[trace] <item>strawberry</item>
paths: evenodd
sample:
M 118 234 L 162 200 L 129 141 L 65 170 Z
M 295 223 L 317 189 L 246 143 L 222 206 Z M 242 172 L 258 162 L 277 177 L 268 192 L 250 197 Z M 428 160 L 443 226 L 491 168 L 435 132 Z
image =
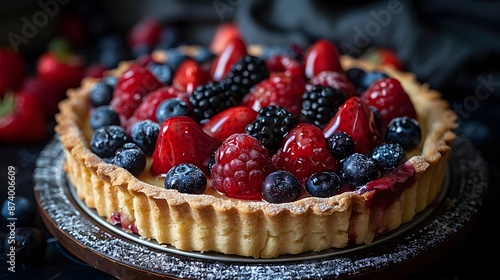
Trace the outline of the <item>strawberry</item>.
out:
M 207 164 L 208 160 L 212 153 L 217 149 L 218 145 L 217 141 L 205 133 L 199 124 L 191 118 L 183 116 L 175 116 L 165 120 L 161 126 L 155 149 L 152 156 L 151 172 L 154 176 L 165 174 L 174 166 L 183 163 L 190 163 L 202 168 L 208 175 Z
M 339 52 L 337 48 L 333 43 L 325 39 L 321 39 L 317 41 L 308 49 L 304 59 L 303 65 L 305 66 L 305 76 L 310 79 L 311 78 L 323 71 L 332 71 L 336 72 L 345 73 L 340 63 L 339 58 Z
M 333 118 L 326 125 L 323 130 L 325 138 L 329 138 L 335 132 L 339 132 L 339 131 L 347 133 L 355 143 L 355 148 L 353 152 L 367 155 L 380 143 L 380 134 L 376 123 L 374 114 L 364 102 L 358 97 L 350 97 L 339 109 Z
M 237 62 L 244 56 L 248 54 L 244 41 L 240 37 L 235 37 L 227 44 L 222 52 L 214 58 L 211 65 L 210 74 L 211 78 L 215 81 L 219 81 L 227 75 L 233 65 Z
M 313 124 L 305 123 L 300 123 L 291 130 L 284 138 L 283 143 L 278 152 L 273 155 L 272 161 L 276 169 L 287 171 L 295 175 L 301 184 L 304 184 L 307 179 L 314 173 L 324 171 L 336 171 L 337 167 L 337 161 L 329 151 L 326 140 L 321 129 Z
M 300 115 L 302 96 L 305 90 L 305 85 L 303 81 L 290 76 L 288 76 L 282 73 L 272 73 L 269 78 L 258 83 L 250 93 L 245 96 L 242 102 L 242 105 L 250 107 L 257 112 L 261 109 L 270 105 L 281 106 L 285 108 L 289 112 L 296 116 Z
M 150 92 L 161 87 L 162 83 L 155 77 L 153 73 L 143 66 L 137 65 L 132 65 L 129 69 L 122 74 L 118 80 L 113 94 L 113 98 L 110 105 L 121 117 L 123 121 L 131 116 L 136 108 L 140 105 L 144 96 Z
M 363 54 L 361 58 L 370 62 L 374 64 L 387 65 L 391 66 L 395 68 L 400 71 L 404 71 L 404 67 L 403 64 L 395 52 L 389 49 L 383 48 L 378 48 Z
M 376 108 L 380 112 L 381 118 L 381 129 L 384 130 L 388 123 L 395 118 L 405 116 L 416 119 L 416 111 L 410 98 L 403 88 L 401 84 L 397 79 L 391 78 L 384 78 L 376 81 L 362 94 L 361 99 L 367 104 Z
M 209 77 L 205 70 L 195 61 L 191 59 L 185 59 L 179 66 L 174 75 L 173 80 L 173 85 L 182 91 L 184 91 L 190 94 L 196 89 L 199 85 L 204 84 L 209 80 Z
M 267 149 L 256 139 L 245 133 L 240 133 L 232 135 L 225 140 L 217 150 L 214 157 L 215 162 L 212 168 L 212 174 L 213 178 L 212 187 L 216 190 L 231 198 L 254 199 L 258 200 L 261 199 L 262 184 L 266 176 L 274 170 Z
M 133 26 L 128 35 L 128 46 L 132 49 L 142 46 L 146 46 L 152 48 L 157 45 L 161 37 L 161 32 L 163 28 L 162 23 L 156 19 L 150 18 L 143 18 Z
M 21 55 L 17 54 L 10 50 L 4 49 L 0 49 L 0 98 L 2 98 L 7 91 L 13 90 L 17 90 L 21 84 L 26 74 L 26 64 L 24 59 Z
M 38 77 L 30 77 L 24 80 L 22 85 L 20 91 L 27 95 L 31 95 L 37 102 L 44 112 L 46 117 L 49 118 L 54 116 L 54 114 L 58 112 L 58 103 L 66 97 L 66 93 L 65 89 L 55 86 L 46 82 Z
M 211 136 L 217 141 L 222 142 L 231 135 L 237 133 L 244 133 L 246 126 L 255 120 L 258 114 L 257 112 L 248 107 L 244 106 L 236 106 L 225 110 L 217 114 L 213 117 L 206 123 L 203 126 L 204 131 Z
M 329 71 L 322 71 L 310 79 L 309 82 L 310 85 L 317 85 L 329 86 L 333 88 L 337 89 L 343 92 L 345 96 L 346 100 L 353 96 L 357 96 L 357 92 L 356 88 L 353 83 L 349 80 L 345 74 L 339 72 Z
M 215 54 L 220 54 L 232 39 L 236 38 L 241 38 L 239 33 L 239 29 L 237 25 L 233 23 L 223 23 L 217 27 L 210 43 L 209 47 L 211 51 Z
M 166 86 L 157 89 L 147 94 L 142 100 L 141 104 L 135 109 L 133 114 L 130 118 L 126 123 L 127 131 L 138 121 L 149 120 L 157 122 L 156 115 L 156 111 L 160 103 L 165 100 L 171 98 L 179 98 L 189 102 L 188 94 L 172 86 Z
M 48 135 L 48 124 L 45 116 L 36 99 L 32 96 L 20 92 L 16 94 L 6 94 L 0 104 L 0 141 L 10 144 L 37 144 L 47 139 Z
M 84 71 L 83 60 L 78 56 L 73 54 L 67 53 L 56 54 L 55 52 L 49 51 L 42 54 L 39 58 L 36 67 L 37 76 L 46 82 L 65 89 L 71 88 L 79 86 L 80 82 L 83 77 Z
M 304 79 L 303 73 L 304 73 L 302 64 L 297 61 L 291 57 L 287 55 L 276 55 L 266 60 L 266 65 L 270 72 L 284 72 L 285 75 L 290 76 L 301 79 Z

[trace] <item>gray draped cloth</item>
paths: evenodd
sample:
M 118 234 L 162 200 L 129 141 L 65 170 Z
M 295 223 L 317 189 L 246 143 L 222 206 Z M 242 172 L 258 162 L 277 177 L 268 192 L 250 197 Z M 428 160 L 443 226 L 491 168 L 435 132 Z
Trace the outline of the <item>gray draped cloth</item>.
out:
M 435 1 L 428 0 L 420 1 L 396 0 L 372 1 L 360 1 L 337 3 L 339 1 L 267 0 L 240 0 L 235 14 L 235 18 L 247 43 L 262 43 L 284 45 L 292 40 L 300 45 L 308 45 L 318 38 L 326 38 L 335 42 L 342 53 L 358 56 L 362 52 L 371 47 L 383 47 L 393 49 L 409 71 L 414 72 L 419 80 L 428 82 L 433 88 L 444 90 L 449 93 L 460 95 L 472 95 L 477 91 L 484 95 L 500 97 L 500 1 L 445 0 Z

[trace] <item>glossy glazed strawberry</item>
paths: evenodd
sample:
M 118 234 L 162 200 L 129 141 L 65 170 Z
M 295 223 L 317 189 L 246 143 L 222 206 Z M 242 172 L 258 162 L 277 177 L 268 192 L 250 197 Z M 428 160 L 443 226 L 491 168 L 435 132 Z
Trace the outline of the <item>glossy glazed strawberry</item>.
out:
M 145 96 L 150 92 L 163 86 L 161 82 L 155 77 L 151 71 L 144 67 L 139 65 L 132 65 L 129 69 L 122 74 L 118 80 L 113 94 L 114 96 L 110 104 L 113 109 L 123 118 L 129 118 L 140 104 L 144 96 Z
M 316 84 L 320 85 L 329 86 L 333 88 L 337 89 L 343 92 L 345 96 L 346 100 L 354 96 L 358 95 L 355 87 L 352 82 L 348 79 L 346 75 L 342 73 L 331 71 L 322 71 L 313 77 L 309 80 L 308 84 L 312 85 L 316 85 Z
M 305 85 L 303 81 L 290 76 L 288 76 L 282 73 L 272 73 L 269 78 L 259 83 L 254 87 L 253 91 L 245 96 L 241 104 L 249 107 L 258 112 L 260 109 L 271 105 L 284 107 L 289 112 L 296 116 L 300 115 L 302 96 L 305 90 Z
M 135 109 L 133 114 L 127 122 L 127 132 L 131 126 L 138 121 L 145 120 L 149 120 L 157 122 L 156 115 L 156 111 L 161 102 L 168 99 L 173 98 L 178 98 L 188 102 L 189 98 L 188 94 L 172 86 L 165 86 L 157 89 L 147 94 L 143 99 L 140 105 Z
M 270 73 L 271 72 L 282 72 L 286 75 L 300 79 L 304 79 L 304 70 L 302 64 L 298 62 L 298 61 L 287 55 L 276 55 L 266 60 L 266 65 Z
M 211 41 L 209 45 L 209 49 L 215 54 L 220 54 L 232 39 L 237 38 L 241 38 L 238 26 L 234 23 L 221 23 L 216 29 Z
M 272 172 L 273 168 L 267 149 L 262 146 L 259 141 L 247 134 L 242 133 L 232 135 L 224 141 L 215 153 L 215 163 L 212 169 L 213 182 L 212 184 L 213 188 L 229 197 L 247 199 L 261 199 L 262 184 L 266 176 Z
M 204 84 L 209 80 L 209 76 L 203 68 L 198 63 L 191 59 L 185 59 L 179 66 L 173 77 L 173 85 L 179 89 L 188 93 L 192 93 L 198 86 Z
M 368 107 L 359 97 L 351 97 L 342 105 L 334 116 L 323 129 L 324 137 L 328 138 L 335 132 L 344 132 L 348 134 L 355 143 L 355 148 L 354 152 L 360 153 L 366 155 L 376 147 L 380 142 L 380 136 L 373 112 Z
M 272 160 L 276 169 L 288 171 L 297 177 L 302 184 L 314 173 L 324 171 L 336 171 L 337 167 L 337 161 L 329 151 L 322 130 L 318 127 L 312 124 L 306 123 L 300 123 L 291 130 L 286 136 L 281 147 L 276 154 L 273 155 Z
M 320 39 L 313 44 L 308 50 L 305 56 L 303 64 L 305 68 L 305 76 L 309 79 L 313 77 L 323 71 L 330 71 L 343 73 L 344 71 L 340 63 L 339 58 L 339 52 L 336 46 L 331 42 L 325 39 Z
M 17 93 L 15 94 L 8 94 L 1 100 L 0 107 L 0 142 L 12 144 L 34 144 L 46 140 L 48 135 L 47 122 L 44 113 L 33 96 L 22 93 Z
M 365 103 L 378 109 L 381 116 L 381 127 L 384 131 L 387 125 L 393 118 L 406 116 L 415 119 L 416 119 L 416 111 L 410 98 L 403 88 L 401 84 L 397 79 L 391 78 L 386 78 L 375 81 L 364 93 L 361 98 Z
M 211 78 L 215 81 L 219 81 L 227 75 L 233 65 L 238 61 L 244 56 L 248 54 L 244 41 L 239 37 L 234 37 L 225 47 L 219 55 L 215 57 L 211 65 L 210 74 Z
M 172 167 L 181 163 L 190 163 L 199 167 L 208 174 L 206 166 L 210 155 L 217 149 L 218 145 L 217 141 L 205 133 L 199 124 L 189 117 L 181 116 L 176 116 L 165 120 L 161 126 L 155 149 L 152 156 L 151 173 L 156 176 L 167 173 Z
M 219 113 L 213 117 L 206 123 L 203 126 L 204 131 L 209 135 L 213 137 L 216 141 L 223 142 L 227 138 L 233 134 L 238 133 L 244 133 L 246 126 L 250 123 L 254 121 L 258 114 L 257 112 L 250 108 L 245 106 L 236 106 L 225 110 Z

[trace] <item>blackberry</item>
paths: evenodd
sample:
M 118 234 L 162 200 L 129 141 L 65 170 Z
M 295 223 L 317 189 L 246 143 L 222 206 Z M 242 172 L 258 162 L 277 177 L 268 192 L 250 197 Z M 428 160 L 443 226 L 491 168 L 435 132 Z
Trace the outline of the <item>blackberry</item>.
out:
M 103 81 L 102 81 L 95 83 L 90 90 L 90 101 L 93 106 L 96 107 L 109 104 L 113 97 L 113 93 L 114 89 L 111 85 Z
M 207 186 L 207 180 L 205 175 L 200 168 L 193 164 L 187 163 L 183 163 L 173 167 L 167 172 L 164 183 L 166 189 L 175 189 L 182 193 L 197 194 L 202 194 L 205 190 Z
M 421 139 L 421 129 L 417 121 L 411 118 L 407 117 L 397 117 L 390 121 L 387 127 L 385 138 L 387 142 L 399 143 L 406 151 L 410 150 L 416 147 L 419 143 Z
M 119 116 L 110 106 L 106 105 L 101 105 L 93 110 L 91 114 L 89 122 L 92 129 L 93 130 L 95 130 L 101 127 L 112 125 L 120 125 L 120 120 Z
M 136 123 L 131 127 L 130 134 L 133 142 L 139 146 L 146 155 L 152 155 L 155 148 L 160 129 L 160 125 L 157 123 L 150 120 L 144 120 Z
M 127 170 L 133 175 L 136 176 L 140 174 L 145 169 L 146 163 L 146 156 L 139 146 L 134 143 L 130 142 L 129 143 L 125 143 L 122 147 L 117 150 L 114 157 L 112 163 Z
M 106 158 L 114 156 L 116 150 L 122 147 L 125 143 L 129 142 L 129 138 L 126 133 L 123 127 L 114 125 L 99 128 L 93 132 L 91 137 L 90 144 L 91 149 L 94 153 L 102 158 Z
M 203 123 L 207 122 L 211 117 L 224 110 L 239 104 L 241 99 L 231 91 L 226 83 L 222 82 L 212 82 L 207 84 L 198 86 L 197 90 L 194 90 L 189 99 L 193 112 L 195 118 L 198 122 Z
M 269 77 L 269 72 L 266 65 L 264 61 L 257 57 L 249 55 L 246 55 L 233 65 L 230 70 L 226 77 L 225 82 L 229 84 L 231 90 L 239 94 L 241 99 L 249 92 L 251 88 L 259 82 Z
M 343 132 L 335 132 L 327 139 L 328 143 L 328 147 L 331 153 L 338 159 L 342 159 L 348 156 L 354 152 L 355 148 L 355 142 L 347 133 Z
M 359 188 L 371 181 L 381 176 L 381 174 L 374 160 L 362 154 L 355 153 L 341 161 L 341 170 L 340 172 L 344 181 L 349 184 L 355 187 Z
M 259 109 L 258 115 L 254 121 L 246 126 L 246 133 L 255 138 L 265 147 L 271 152 L 275 152 L 281 145 L 281 143 L 285 136 L 298 122 L 295 116 L 282 107 L 270 105 L 270 106 Z
M 265 201 L 272 203 L 282 203 L 295 201 L 300 196 L 302 188 L 301 184 L 295 176 L 287 171 L 280 170 L 272 173 L 266 176 L 262 185 L 262 196 Z
M 396 143 L 385 143 L 378 146 L 371 152 L 370 156 L 375 162 L 380 169 L 384 171 L 388 171 L 392 170 L 403 163 L 405 161 L 406 155 L 405 151 L 402 146 Z
M 181 99 L 174 98 L 170 98 L 161 102 L 156 111 L 156 118 L 158 123 L 161 124 L 168 118 L 175 116 L 185 116 L 192 117 L 192 113 L 189 104 L 185 101 Z
M 340 106 L 345 102 L 345 96 L 343 92 L 337 89 L 335 89 L 329 86 L 317 85 L 313 85 L 310 89 L 305 91 L 302 98 L 302 107 L 301 112 L 305 117 L 316 125 L 319 126 L 325 125 L 335 114 Z
M 341 187 L 341 177 L 337 173 L 333 172 L 319 172 L 321 173 L 316 173 L 310 176 L 306 182 L 305 185 L 307 192 L 316 197 L 329 197 L 335 194 L 340 191 Z

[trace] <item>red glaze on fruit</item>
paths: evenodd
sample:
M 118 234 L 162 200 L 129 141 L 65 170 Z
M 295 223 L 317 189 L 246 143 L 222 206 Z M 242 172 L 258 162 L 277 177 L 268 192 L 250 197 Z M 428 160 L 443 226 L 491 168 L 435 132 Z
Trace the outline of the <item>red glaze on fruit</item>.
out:
M 238 133 L 244 133 L 246 126 L 255 120 L 258 114 L 257 112 L 250 108 L 245 106 L 236 106 L 225 110 L 219 113 L 213 117 L 206 123 L 203 126 L 204 131 L 213 138 L 219 142 L 223 142 L 227 138 L 233 134 Z
M 318 85 L 329 86 L 333 88 L 337 89 L 343 92 L 346 98 L 346 100 L 354 96 L 358 96 L 356 88 L 352 83 L 346 76 L 345 74 L 337 72 L 329 71 L 322 71 L 313 77 L 309 80 L 308 85 Z
M 48 135 L 48 125 L 44 113 L 33 96 L 22 93 L 18 93 L 14 94 L 8 94 L 0 101 L 2 102 L 1 106 L 4 111 L 0 113 L 0 142 L 12 144 L 34 144 L 46 140 Z
M 189 117 L 181 116 L 167 118 L 161 126 L 155 149 L 152 156 L 151 173 L 156 176 L 165 174 L 174 166 L 183 163 L 191 163 L 198 166 L 208 174 L 206 163 L 213 152 L 217 149 L 218 145 L 217 141 L 205 133 L 199 124 Z
M 304 72 L 302 64 L 297 61 L 291 57 L 286 55 L 276 55 L 266 60 L 266 65 L 270 73 L 271 72 L 283 72 L 285 75 L 301 79 L 304 79 Z
M 261 194 L 262 184 L 266 176 L 274 170 L 267 149 L 263 147 L 259 141 L 247 134 L 242 133 L 232 135 L 224 141 L 215 153 L 215 163 L 212 169 L 213 182 L 212 184 L 213 188 L 229 197 L 247 199 L 261 199 Z
M 226 46 L 220 54 L 215 57 L 211 65 L 210 75 L 214 81 L 219 81 L 227 75 L 233 65 L 240 60 L 243 56 L 247 55 L 247 51 L 246 46 L 243 40 L 238 37 L 234 37 Z
M 410 98 L 403 88 L 401 84 L 397 79 L 391 78 L 384 78 L 375 82 L 362 94 L 361 99 L 367 104 L 373 106 L 379 110 L 382 122 L 381 126 L 382 130 L 385 130 L 386 126 L 393 118 L 405 116 L 416 119 L 416 111 Z
M 209 48 L 216 55 L 221 53 L 230 41 L 236 38 L 241 38 L 238 26 L 234 23 L 222 23 L 217 27 L 214 35 L 210 43 Z
M 302 185 L 314 173 L 322 171 L 337 171 L 337 161 L 329 151 L 322 130 L 318 127 L 312 124 L 306 123 L 300 123 L 291 130 L 286 136 L 281 147 L 276 154 L 273 154 L 272 161 L 276 169 L 287 171 L 295 175 Z
M 200 85 L 207 83 L 209 79 L 209 76 L 203 68 L 198 63 L 191 59 L 185 59 L 179 66 L 173 77 L 173 85 L 182 91 L 184 91 L 190 94 Z
M 149 120 L 157 122 L 156 115 L 156 111 L 161 102 L 170 98 L 177 98 L 181 99 L 185 101 L 189 104 L 189 94 L 186 93 L 172 86 L 166 86 L 155 90 L 147 94 L 143 99 L 141 103 L 135 110 L 133 114 L 127 122 L 126 126 L 126 130 L 129 131 L 130 129 L 136 122 L 144 120 Z
M 313 44 L 308 50 L 305 56 L 303 64 L 305 68 L 305 76 L 309 79 L 313 77 L 323 71 L 332 71 L 336 72 L 345 73 L 340 63 L 339 58 L 339 52 L 336 46 L 331 42 L 325 39 L 320 39 Z
M 40 56 L 36 66 L 37 76 L 47 82 L 59 87 L 66 88 L 76 87 L 79 85 L 84 73 L 84 67 L 81 58 L 75 55 L 62 55 L 59 58 L 55 53 L 47 52 Z
M 272 73 L 269 78 L 260 82 L 254 87 L 253 91 L 245 96 L 242 102 L 242 105 L 250 107 L 257 112 L 262 108 L 270 105 L 281 106 L 288 110 L 288 111 L 293 114 L 299 117 L 300 113 L 302 100 L 302 96 L 305 90 L 305 85 L 303 81 L 281 73 Z
M 13 91 L 18 90 L 18 88 L 21 84 L 26 74 L 26 62 L 22 56 L 10 50 L 0 49 L 0 98 L 4 96 L 7 91 Z
M 368 107 L 359 97 L 351 97 L 341 106 L 335 115 L 327 124 L 323 129 L 324 137 L 328 138 L 335 132 L 342 131 L 350 135 L 355 143 L 355 152 L 367 155 L 380 143 L 380 136 L 373 112 Z
M 126 123 L 126 119 L 130 117 L 142 101 L 143 97 L 147 95 L 150 92 L 163 86 L 161 82 L 145 67 L 138 65 L 132 65 L 129 69 L 122 74 L 118 80 L 113 94 L 113 98 L 110 105 L 120 116 Z

